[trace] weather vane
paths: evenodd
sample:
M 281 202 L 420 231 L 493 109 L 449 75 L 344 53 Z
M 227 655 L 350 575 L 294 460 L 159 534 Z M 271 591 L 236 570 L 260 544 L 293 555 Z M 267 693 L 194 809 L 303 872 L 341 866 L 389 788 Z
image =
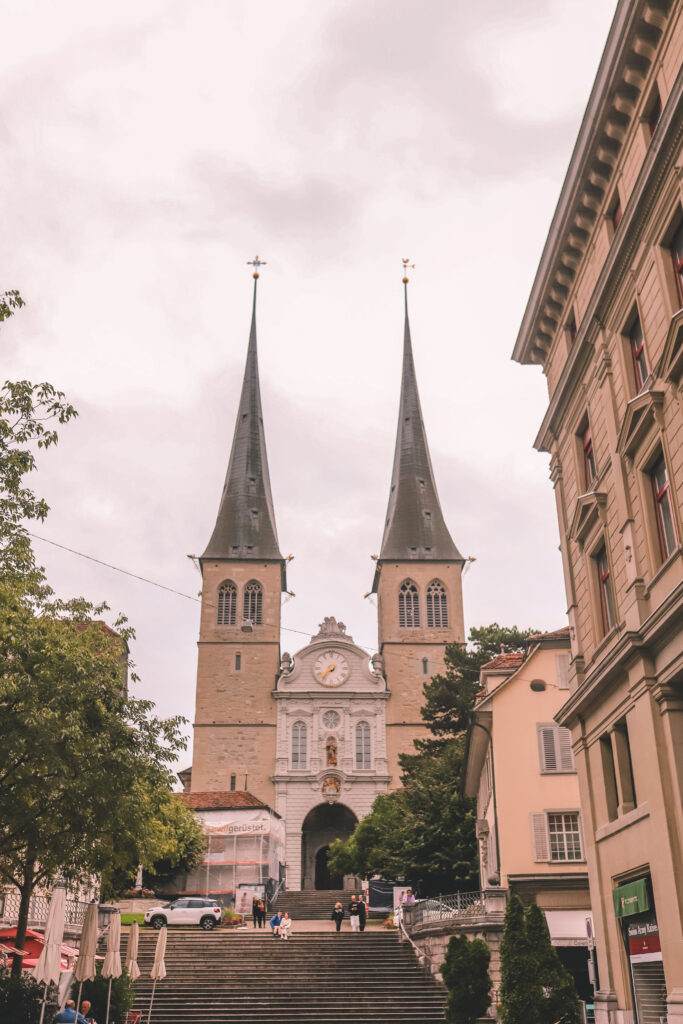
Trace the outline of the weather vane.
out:
M 415 265 L 410 263 L 409 258 L 403 258 L 402 260 L 404 277 L 403 278 L 403 283 L 408 283 L 407 271 L 410 269 L 415 269 Z
M 254 272 L 253 274 L 254 278 L 258 278 L 259 274 L 258 270 L 261 266 L 266 265 L 266 261 L 261 261 L 258 255 L 251 261 L 247 261 L 247 265 L 252 265 L 254 268 Z

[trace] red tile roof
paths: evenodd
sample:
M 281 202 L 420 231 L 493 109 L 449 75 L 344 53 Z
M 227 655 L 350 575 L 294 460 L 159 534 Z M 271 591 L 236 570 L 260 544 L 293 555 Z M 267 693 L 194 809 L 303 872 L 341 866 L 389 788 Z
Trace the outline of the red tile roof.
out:
M 266 804 L 246 791 L 217 791 L 215 792 L 197 792 L 176 794 L 190 810 L 256 809 L 267 808 Z
M 525 658 L 525 652 L 502 652 L 489 662 L 482 666 L 482 670 L 495 669 L 512 669 L 521 666 Z
M 570 634 L 569 631 L 569 626 L 566 626 L 554 631 L 542 633 L 534 634 L 529 637 L 530 640 L 557 639 L 569 639 Z

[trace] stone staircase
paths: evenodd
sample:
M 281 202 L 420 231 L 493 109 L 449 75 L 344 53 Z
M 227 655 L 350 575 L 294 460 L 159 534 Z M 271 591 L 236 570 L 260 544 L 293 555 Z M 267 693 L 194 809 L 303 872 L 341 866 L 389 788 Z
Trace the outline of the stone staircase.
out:
M 198 929 L 169 929 L 166 957 L 167 977 L 157 985 L 151 1020 L 156 1024 L 307 1024 L 442 1024 L 445 990 L 419 966 L 409 944 L 400 944 L 396 933 L 374 929 L 363 933 L 296 930 L 288 942 L 251 929 L 247 931 L 217 930 L 206 934 Z M 157 936 L 145 930 L 140 935 L 139 962 L 142 974 L 136 985 L 135 1009 L 146 1024 L 153 984 L 149 977 Z
M 269 917 L 277 910 L 287 911 L 294 921 L 330 920 L 332 911 L 336 902 L 341 902 L 345 913 L 345 923 L 348 923 L 348 906 L 352 895 L 361 896 L 361 890 L 286 890 L 279 894 Z

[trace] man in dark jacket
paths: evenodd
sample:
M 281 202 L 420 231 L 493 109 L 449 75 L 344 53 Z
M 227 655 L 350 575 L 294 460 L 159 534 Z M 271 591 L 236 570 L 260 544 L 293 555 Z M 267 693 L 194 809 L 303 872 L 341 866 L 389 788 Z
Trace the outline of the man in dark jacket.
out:
M 358 900 L 359 918 L 359 923 L 360 931 L 363 932 L 365 928 L 367 916 L 367 910 L 366 905 L 362 896 Z

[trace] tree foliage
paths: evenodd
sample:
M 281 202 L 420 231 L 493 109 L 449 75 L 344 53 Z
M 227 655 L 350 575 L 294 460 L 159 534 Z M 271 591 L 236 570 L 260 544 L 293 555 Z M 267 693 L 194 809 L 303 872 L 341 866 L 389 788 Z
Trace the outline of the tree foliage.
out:
M 501 984 L 500 988 L 501 1016 L 503 1024 L 541 1024 L 540 1006 L 542 997 L 541 984 L 528 937 L 523 905 L 519 897 L 513 892 L 508 901 L 500 950 L 501 962 Z
M 481 939 L 470 940 L 464 935 L 452 935 L 449 941 L 445 959 L 440 968 L 443 979 L 448 991 L 448 997 L 445 1009 L 446 1019 L 450 1024 L 472 1024 L 478 1018 L 484 1016 L 490 1004 L 490 991 L 492 986 L 489 969 L 491 955 L 487 943 Z
M 37 983 L 31 975 L 25 972 L 17 976 L 13 976 L 5 968 L 0 968 L 0 1021 L 4 1024 L 39 1024 L 43 997 L 44 985 Z M 48 987 L 45 1017 L 45 1021 L 50 1021 L 58 1008 L 55 996 L 55 986 Z
M 135 987 L 124 967 L 123 972 L 119 978 L 112 979 L 109 1021 L 113 1024 L 124 1024 L 128 1011 L 132 1008 L 135 998 Z M 81 1001 L 86 1000 L 91 1002 L 91 1013 L 95 1021 L 105 1021 L 110 980 L 102 977 L 101 967 L 98 963 L 97 973 L 94 980 L 83 982 Z M 77 1001 L 80 984 L 75 982 L 71 991 L 71 998 Z
M 580 1003 L 572 976 L 561 962 L 557 951 L 552 944 L 546 919 L 543 912 L 535 903 L 527 908 L 525 921 L 530 952 L 541 985 L 542 995 L 539 1009 L 541 1024 L 555 1024 L 560 1020 L 565 1024 L 580 1024 L 583 1019 Z

